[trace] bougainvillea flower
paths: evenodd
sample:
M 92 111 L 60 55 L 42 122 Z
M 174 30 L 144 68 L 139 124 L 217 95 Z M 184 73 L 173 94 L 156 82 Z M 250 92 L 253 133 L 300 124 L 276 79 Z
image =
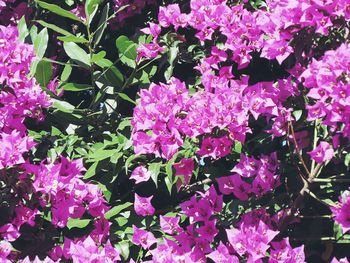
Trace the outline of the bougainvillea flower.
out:
M 151 176 L 151 172 L 147 170 L 148 169 L 143 166 L 138 166 L 138 167 L 134 169 L 130 177 L 130 179 L 134 179 L 135 180 L 135 184 L 139 184 L 139 183 L 148 181 L 149 180 Z
M 163 231 L 168 234 L 172 235 L 179 231 L 181 228 L 179 227 L 180 217 L 174 217 L 160 216 L 160 225 Z
M 157 242 L 157 240 L 152 233 L 145 230 L 139 228 L 134 225 L 133 226 L 133 235 L 132 242 L 137 245 L 141 245 L 144 249 L 146 249 L 150 248 L 153 244 Z
M 3 239 L 9 242 L 15 241 L 20 235 L 20 233 L 17 227 L 10 223 L 6 224 L 4 224 L 4 225 L 0 227 L 0 234 Z
M 134 208 L 137 215 L 145 216 L 154 214 L 155 210 L 151 203 L 153 196 L 147 197 L 142 197 L 138 195 L 135 192 L 135 197 Z
M 207 255 L 207 257 L 213 260 L 213 262 L 222 263 L 239 263 L 239 259 L 235 256 L 231 255 L 230 254 L 226 246 L 220 241 L 219 245 L 214 251 Z
M 334 151 L 331 145 L 328 143 L 324 141 L 321 141 L 317 147 L 312 151 L 308 152 L 308 153 L 312 159 L 316 161 L 318 163 L 320 163 L 331 160 L 334 156 Z
M 335 207 L 331 207 L 331 210 L 334 216 L 334 218 L 335 222 L 341 225 L 343 232 L 344 233 L 349 231 L 350 229 L 350 191 L 346 190 L 342 194 L 339 198 L 339 206 Z

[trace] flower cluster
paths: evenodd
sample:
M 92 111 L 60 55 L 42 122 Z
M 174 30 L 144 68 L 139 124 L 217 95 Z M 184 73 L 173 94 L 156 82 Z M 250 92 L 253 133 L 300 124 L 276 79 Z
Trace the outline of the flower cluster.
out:
M 29 79 L 27 76 L 30 70 L 30 66 L 35 57 L 33 46 L 23 43 L 18 43 L 18 32 L 16 27 L 8 27 L 0 26 L 0 87 L 1 85 L 0 101 L 3 106 L 0 107 L 0 129 L 7 132 L 15 129 L 21 132 L 25 131 L 26 129 L 23 122 L 26 117 L 31 117 L 39 119 L 42 119 L 41 109 L 49 107 L 51 104 L 47 95 L 42 90 L 40 86 L 36 82 L 35 78 Z
M 349 18 L 348 4 L 346 0 L 332 1 L 321 1 L 316 4 L 306 0 L 300 1 L 289 0 L 283 1 L 267 1 L 268 9 L 251 12 L 245 9 L 243 4 L 239 4 L 232 7 L 228 6 L 227 1 L 201 0 L 192 0 L 190 4 L 191 8 L 191 13 L 182 13 L 178 4 L 174 4 L 164 7 L 160 7 L 158 16 L 159 24 L 164 28 L 172 26 L 177 30 L 180 28 L 191 27 L 197 31 L 196 36 L 201 42 L 208 40 L 213 40 L 213 35 L 219 32 L 227 39 L 224 44 L 225 50 L 217 53 L 219 56 L 214 59 L 216 63 L 220 61 L 225 61 L 228 56 L 225 51 L 232 52 L 231 59 L 237 63 L 240 68 L 246 67 L 252 58 L 251 52 L 255 50 L 261 50 L 261 56 L 270 59 L 277 59 L 281 64 L 295 49 L 288 44 L 293 38 L 295 34 L 303 30 L 309 30 L 319 34 L 328 35 L 329 30 L 333 25 L 333 21 L 341 16 L 344 20 Z M 216 56 L 212 55 L 211 59 Z
M 281 136 L 286 134 L 286 122 L 291 120 L 290 111 L 283 106 L 283 102 L 289 97 L 297 95 L 298 91 L 292 84 L 290 79 L 276 82 L 260 82 L 254 85 L 248 85 L 247 77 L 240 80 L 233 80 L 232 74 L 224 67 L 220 69 L 220 76 L 212 75 L 209 62 L 205 62 L 199 68 L 202 73 L 202 83 L 206 90 L 200 90 L 190 95 L 185 85 L 177 79 L 172 78 L 168 84 L 151 84 L 148 90 L 141 90 L 139 104 L 135 108 L 132 122 L 133 128 L 133 142 L 136 154 L 152 154 L 169 160 L 182 145 L 185 137 L 195 138 L 204 135 L 200 149 L 197 153 L 204 157 L 209 156 L 213 158 L 223 157 L 229 154 L 234 140 L 244 143 L 247 134 L 251 131 L 248 124 L 250 114 L 256 119 L 261 116 L 274 123 L 270 131 L 274 136 Z M 219 137 L 211 135 L 218 130 L 225 131 L 227 135 Z
M 218 185 L 221 193 L 228 195 L 232 193 L 241 200 L 247 200 L 250 192 L 259 197 L 275 188 L 280 184 L 279 177 L 276 173 L 278 166 L 276 153 L 274 153 L 269 156 L 261 156 L 259 160 L 258 160 L 253 157 L 249 157 L 241 153 L 240 162 L 230 171 L 235 173 L 233 175 L 221 177 L 217 178 Z M 249 183 L 242 179 L 243 178 L 251 182 Z
M 26 155 L 35 145 L 34 140 L 27 136 L 27 129 L 23 121 L 28 117 L 35 118 L 39 121 L 43 119 L 42 109 L 47 108 L 51 105 L 51 101 L 36 82 L 35 78 L 28 78 L 31 64 L 35 58 L 33 46 L 18 42 L 18 33 L 15 27 L 0 27 L 0 168 L 1 173 L 0 180 L 5 182 L 5 188 L 9 188 L 13 202 L 17 202 L 15 209 L 10 209 L 7 218 L 8 222 L 0 226 L 0 235 L 4 241 L 1 245 L 1 253 L 2 261 L 6 262 L 7 258 L 16 259 L 17 253 L 12 251 L 10 243 L 15 241 L 22 236 L 22 225 L 34 227 L 46 216 L 50 214 L 52 226 L 61 229 L 66 227 L 69 220 L 82 218 L 87 215 L 94 219 L 92 223 L 93 229 L 87 238 L 78 239 L 71 242 L 67 241 L 66 251 L 59 253 L 60 248 L 56 247 L 51 254 L 52 260 L 48 257 L 45 262 L 52 262 L 59 259 L 64 254 L 65 258 L 81 261 L 81 250 L 87 251 L 85 259 L 91 262 L 114 262 L 120 259 L 118 252 L 108 242 L 101 252 L 98 246 L 107 240 L 110 224 L 103 216 L 108 209 L 101 190 L 96 184 L 87 183 L 82 180 L 84 169 L 82 160 L 71 161 L 61 156 L 59 162 L 42 163 L 38 165 L 30 163 Z M 28 256 L 23 262 L 29 262 Z
M 342 228 L 344 233 L 349 231 L 350 229 L 350 190 L 349 192 L 348 190 L 343 192 L 339 199 L 340 202 L 338 207 L 332 207 L 331 209 L 333 213 L 335 222 L 336 222 L 341 225 Z
M 307 95 L 314 103 L 307 104 L 308 114 L 308 120 L 311 121 L 318 119 L 322 119 L 324 124 L 330 126 L 334 132 L 340 130 L 344 137 L 350 138 L 350 121 L 349 117 L 350 85 L 350 44 L 343 44 L 335 50 L 327 51 L 319 61 L 314 59 L 307 69 L 303 72 L 299 78 L 305 87 L 309 88 L 309 91 Z M 339 127 L 339 124 L 343 124 L 345 127 Z
M 184 228 L 179 225 L 180 221 L 180 217 L 174 217 L 160 216 L 160 225 L 163 232 L 168 235 L 173 236 L 175 240 L 165 238 L 161 241 L 156 238 L 152 233 L 134 226 L 133 243 L 150 252 L 153 257 L 152 262 L 200 262 L 210 258 L 215 262 L 227 262 L 238 263 L 243 258 L 248 258 L 248 262 L 258 262 L 265 257 L 268 251 L 270 255 L 269 262 L 273 263 L 292 262 L 296 262 L 300 263 L 305 262 L 304 250 L 303 246 L 294 248 L 290 245 L 288 238 L 276 240 L 276 236 L 280 233 L 274 229 L 273 224 L 277 224 L 280 218 L 276 217 L 271 219 L 265 210 L 254 210 L 251 212 L 243 215 L 236 228 L 226 229 L 228 243 L 220 242 L 218 246 L 213 246 L 214 237 L 219 233 L 217 214 L 221 212 L 223 203 L 222 196 L 217 195 L 214 187 L 210 187 L 206 193 L 200 193 L 200 199 L 194 196 L 189 200 L 180 205 L 184 214 L 189 218 L 190 224 Z M 152 248 L 156 243 L 156 248 Z
M 174 217 L 160 216 L 160 225 L 165 234 L 172 236 L 175 240 L 164 238 L 162 242 L 158 241 L 151 232 L 134 227 L 133 243 L 141 246 L 145 249 L 149 249 L 153 244 L 157 243 L 157 247 L 149 251 L 153 257 L 153 262 L 176 262 L 180 261 L 191 262 L 197 262 L 201 260 L 205 260 L 206 255 L 213 251 L 210 245 L 213 241 L 218 232 L 216 225 L 217 220 L 213 219 L 214 215 L 221 211 L 223 203 L 222 196 L 218 196 L 213 186 L 205 193 L 201 193 L 199 199 L 195 196 L 180 205 L 185 215 L 189 217 L 190 223 L 185 229 L 179 225 L 180 221 L 180 217 Z
M 57 262 L 61 262 L 58 260 L 62 258 L 67 259 L 71 259 L 75 262 L 83 263 L 84 262 L 91 262 L 96 263 L 103 262 L 112 263 L 121 260 L 119 252 L 112 246 L 109 239 L 101 249 L 100 245 L 101 243 L 97 243 L 90 235 L 85 238 L 81 238 L 75 241 L 73 241 L 67 238 L 65 240 L 63 248 L 57 245 L 50 253 L 50 257 Z

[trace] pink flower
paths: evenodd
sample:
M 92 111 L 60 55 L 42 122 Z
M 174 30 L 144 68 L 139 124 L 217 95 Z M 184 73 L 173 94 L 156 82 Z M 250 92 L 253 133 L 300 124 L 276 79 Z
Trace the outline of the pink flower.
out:
M 137 245 L 141 245 L 144 249 L 146 249 L 150 248 L 153 244 L 157 242 L 157 240 L 152 233 L 139 228 L 134 225 L 133 226 L 133 235 L 132 242 Z
M 0 257 L 1 261 L 5 263 L 10 262 L 12 261 L 7 260 L 8 255 L 11 253 L 12 249 L 12 247 L 10 243 L 6 241 L 0 241 Z
M 161 31 L 161 27 L 158 25 L 154 23 L 150 22 L 149 21 L 149 26 L 141 30 L 143 33 L 148 34 L 153 36 L 153 41 L 155 42 L 157 39 Z
M 300 263 L 305 263 L 304 246 L 302 246 L 294 248 L 290 245 L 289 240 L 287 237 L 279 242 L 273 242 L 271 243 L 272 249 L 270 250 L 270 254 L 269 263 L 293 262 Z
M 246 200 L 248 199 L 248 195 L 250 192 L 250 188 L 251 188 L 250 184 L 247 183 L 241 179 L 240 175 L 236 174 L 233 175 L 216 178 L 219 186 L 220 192 L 226 195 L 233 193 L 235 196 L 241 200 Z
M 19 230 L 12 224 L 8 223 L 0 227 L 0 234 L 4 239 L 5 240 L 11 242 L 16 240 L 20 235 Z
M 331 160 L 334 156 L 334 151 L 332 147 L 329 143 L 322 141 L 321 141 L 319 145 L 312 151 L 308 152 L 308 153 L 312 159 L 316 161 L 318 163 L 320 163 Z
M 135 60 L 139 61 L 139 60 L 144 57 L 149 58 L 154 58 L 158 56 L 158 54 L 165 51 L 165 49 L 157 44 L 158 43 L 151 43 L 149 44 L 144 44 L 140 45 L 137 49 L 137 59 Z
M 349 263 L 348 259 L 345 257 L 338 260 L 336 257 L 334 257 L 331 262 L 332 263 Z
M 33 227 L 35 224 L 35 216 L 40 213 L 39 212 L 37 208 L 33 210 L 29 208 L 25 207 L 17 207 L 15 210 L 16 214 L 16 218 L 14 219 L 13 224 L 17 226 L 17 228 L 20 228 L 21 225 L 25 223 Z
M 180 217 L 174 217 L 160 216 L 160 225 L 163 231 L 168 234 L 172 235 L 178 232 L 182 229 L 179 227 Z
M 339 197 L 340 203 L 338 207 L 331 207 L 331 210 L 334 216 L 334 218 L 335 222 L 341 225 L 344 234 L 350 230 L 350 191 L 348 191 L 348 190 L 343 192 L 341 196 Z
M 239 259 L 235 256 L 231 255 L 230 254 L 226 246 L 220 241 L 219 246 L 214 251 L 207 255 L 207 257 L 213 260 L 213 262 L 222 263 L 239 263 Z
M 269 244 L 279 232 L 271 230 L 268 225 L 260 221 L 255 226 L 243 223 L 241 224 L 239 229 L 234 229 L 236 228 L 226 230 L 229 242 L 235 250 L 240 256 L 247 254 L 252 257 L 253 261 L 254 262 L 266 256 L 266 252 L 270 246 Z
M 175 169 L 176 172 L 175 173 L 176 176 L 183 176 L 183 184 L 188 185 L 191 179 L 192 174 L 194 169 L 194 160 L 191 158 L 182 158 L 180 162 L 173 165 Z M 182 185 L 182 182 L 180 180 L 179 187 Z
M 70 11 L 74 14 L 84 22 L 86 22 L 86 16 L 84 6 L 82 5 L 77 4 L 77 5 L 78 6 Z
M 139 167 L 135 168 L 130 177 L 130 179 L 134 179 L 135 180 L 135 184 L 139 184 L 139 183 L 148 181 L 149 180 L 151 176 L 151 172 L 150 172 L 143 166 L 137 166 Z
M 154 214 L 155 210 L 151 203 L 153 196 L 147 197 L 142 197 L 138 195 L 135 192 L 135 197 L 134 208 L 137 215 L 145 216 Z

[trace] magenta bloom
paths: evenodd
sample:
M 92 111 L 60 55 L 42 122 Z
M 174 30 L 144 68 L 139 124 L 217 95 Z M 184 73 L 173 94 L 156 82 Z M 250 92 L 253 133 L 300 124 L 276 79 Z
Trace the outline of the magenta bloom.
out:
M 12 247 L 10 243 L 6 241 L 0 241 L 0 258 L 2 261 L 3 262 L 11 262 L 6 260 L 8 255 L 11 253 L 12 249 Z
M 134 225 L 133 226 L 133 231 L 134 231 L 133 235 L 132 242 L 137 245 L 141 245 L 144 249 L 147 249 L 155 243 L 157 242 L 157 240 L 152 233 L 145 230 L 139 228 Z
M 150 22 L 149 21 L 149 26 L 145 28 L 141 29 L 142 32 L 146 34 L 152 35 L 153 39 L 153 41 L 157 40 L 157 39 L 160 34 L 161 30 L 160 26 L 154 23 Z
M 20 233 L 18 229 L 12 224 L 8 223 L 0 227 L 0 234 L 3 239 L 10 242 L 15 241 L 20 235 Z
M 160 225 L 163 231 L 168 234 L 172 235 L 179 231 L 181 228 L 179 227 L 180 217 L 174 217 L 160 216 Z
M 139 183 L 148 181 L 150 179 L 151 175 L 151 173 L 143 166 L 137 166 L 139 167 L 135 168 L 130 177 L 130 179 L 134 179 L 135 180 L 135 184 L 139 184 Z
M 237 257 L 229 254 L 229 252 L 226 246 L 220 241 L 219 246 L 214 251 L 207 255 L 207 257 L 211 259 L 215 262 L 220 263 L 239 263 L 239 261 Z
M 155 210 L 151 203 L 153 196 L 147 197 L 142 197 L 138 195 L 135 192 L 135 197 L 134 208 L 137 215 L 145 216 L 154 214 Z
M 339 207 L 331 207 L 331 210 L 334 216 L 334 219 L 336 223 L 340 224 L 344 233 L 349 231 L 350 229 L 350 191 L 345 191 L 340 197 L 340 202 Z
M 251 262 L 255 262 L 260 259 L 266 257 L 266 251 L 270 248 L 269 244 L 279 232 L 273 230 L 267 225 L 263 221 L 259 221 L 255 226 L 243 222 L 238 229 L 228 229 L 226 230 L 229 242 L 238 254 L 241 256 L 248 254 L 254 260 Z
M 251 191 L 251 185 L 242 180 L 240 175 L 236 174 L 234 174 L 234 175 L 217 178 L 217 181 L 219 186 L 220 192 L 226 195 L 233 193 L 238 199 L 242 200 L 246 200 L 248 199 L 248 195 Z
M 188 185 L 191 179 L 192 174 L 194 169 L 194 160 L 191 158 L 184 158 L 178 163 L 174 164 L 174 167 L 176 172 L 176 176 L 183 176 L 184 180 L 183 183 L 186 185 Z
M 321 163 L 332 159 L 334 155 L 334 151 L 332 147 L 329 143 L 322 141 L 321 141 L 319 145 L 312 151 L 308 152 L 308 153 L 311 157 L 314 160 L 318 163 Z
M 305 262 L 304 247 L 304 246 L 293 248 L 291 246 L 287 237 L 279 242 L 273 242 L 271 243 L 272 247 L 270 254 L 269 263 L 291 262 L 296 262 L 300 263 Z

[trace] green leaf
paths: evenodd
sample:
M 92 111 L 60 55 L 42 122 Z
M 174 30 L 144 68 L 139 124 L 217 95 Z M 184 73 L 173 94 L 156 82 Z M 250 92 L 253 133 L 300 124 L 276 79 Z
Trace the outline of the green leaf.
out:
M 37 20 L 36 22 L 37 22 L 44 27 L 48 28 L 56 32 L 66 36 L 70 36 L 73 35 L 73 34 L 53 24 L 51 24 L 41 20 Z
M 18 36 L 18 41 L 22 43 L 23 43 L 25 39 L 29 34 L 29 32 L 26 24 L 25 17 L 26 16 L 22 16 L 22 17 L 19 21 L 17 25 L 19 37 Z
M 106 217 L 104 218 L 108 220 L 117 215 L 122 211 L 129 207 L 133 205 L 133 203 L 129 202 L 127 202 L 120 205 L 116 206 L 115 206 L 108 211 L 104 216 Z
M 60 7 L 54 4 L 51 4 L 36 0 L 36 1 L 39 5 L 39 6 L 56 14 L 60 16 L 68 18 L 73 20 L 78 21 L 83 23 L 83 21 L 81 19 L 71 12 Z
M 97 10 L 98 6 L 101 2 L 101 0 L 86 0 L 85 5 L 85 13 L 88 19 L 88 24 L 90 24 L 94 15 Z
M 37 37 L 34 42 L 34 46 L 36 53 L 36 57 L 39 59 L 43 58 L 44 55 L 47 48 L 48 40 L 49 38 L 47 28 L 44 28 L 37 36 Z
M 55 99 L 53 99 L 54 103 L 53 102 L 53 107 L 63 112 L 70 113 L 72 113 L 74 111 L 75 107 L 69 103 L 68 102 Z
M 38 32 L 38 28 L 34 25 L 30 28 L 30 35 L 32 42 L 33 44 L 37 36 Z
M 116 46 L 118 50 L 121 61 L 131 67 L 135 67 L 136 66 L 136 62 L 135 61 L 137 57 L 137 53 L 136 48 L 137 50 L 137 44 L 131 41 L 128 37 L 124 36 L 121 36 L 116 39 Z
M 347 166 L 348 168 L 350 161 L 350 153 L 346 154 L 344 162 L 345 166 Z
M 105 199 L 109 202 L 112 195 L 112 192 L 106 187 L 107 186 L 101 183 L 98 184 L 98 185 L 102 192 L 103 192 Z
M 135 101 L 130 98 L 129 96 L 124 93 L 122 93 L 118 92 L 118 94 L 117 92 L 118 96 L 124 100 L 129 102 L 135 105 L 137 105 Z
M 174 63 L 179 51 L 178 46 L 176 45 L 174 45 L 170 47 L 168 54 L 168 60 L 169 66 L 165 72 L 164 74 L 165 78 L 167 81 L 171 78 L 173 71 L 174 67 Z M 177 43 L 176 41 L 175 43 Z
M 114 164 L 116 164 L 118 161 L 124 154 L 123 152 L 118 152 L 114 154 L 113 154 L 110 159 L 110 162 Z
M 56 38 L 64 42 L 68 42 L 83 43 L 87 43 L 88 41 L 88 40 L 82 37 L 78 37 L 73 35 L 70 35 L 66 36 L 60 36 Z
M 103 59 L 104 59 L 104 58 L 106 55 L 106 51 L 100 51 L 99 53 L 95 54 L 92 55 L 91 62 L 97 64 L 98 66 L 99 61 Z M 114 63 L 110 64 L 113 65 L 113 64 Z
M 97 61 L 94 63 L 103 69 L 103 72 L 96 77 L 96 81 L 100 81 L 102 85 L 98 85 L 99 89 L 102 86 L 121 87 L 124 81 L 124 79 L 123 75 L 119 70 L 117 67 L 115 67 L 111 61 L 107 59 L 102 58 Z
M 164 178 L 166 186 L 169 193 L 171 196 L 172 188 L 173 184 L 169 177 L 165 177 L 165 180 Z
M 119 243 L 115 246 L 119 249 L 118 250 L 124 259 L 126 261 L 129 257 L 130 252 L 131 242 L 124 240 L 120 242 L 117 242 Z
M 68 64 L 67 63 L 63 69 L 61 76 L 61 81 L 65 81 L 64 82 L 68 80 L 70 75 L 72 71 L 72 66 Z
M 61 87 L 66 91 L 77 91 L 90 90 L 94 88 L 90 85 L 86 84 L 68 83 L 66 84 L 65 84 Z
M 148 167 L 149 172 L 150 170 L 152 180 L 153 180 L 157 188 L 158 186 L 158 176 L 160 172 L 161 163 L 151 163 Z
M 37 65 L 35 73 L 35 77 L 38 82 L 39 82 L 41 86 L 46 87 L 50 81 L 52 77 L 53 72 L 52 69 L 52 65 L 49 61 L 41 60 Z
M 136 155 L 132 155 L 126 159 L 125 164 L 125 173 L 128 173 L 128 169 L 130 165 L 130 164 L 133 160 L 137 158 L 137 157 Z
M 131 120 L 129 119 L 124 118 L 119 124 L 118 127 L 118 131 L 122 131 L 123 130 L 127 127 L 131 127 Z
M 117 151 L 115 149 L 111 150 L 107 150 L 102 148 L 95 151 L 88 156 L 89 159 L 88 162 L 94 161 L 94 162 L 103 160 L 110 157 L 116 153 Z
M 301 118 L 303 111 L 301 110 L 297 110 L 293 112 L 293 116 L 295 117 L 295 121 L 297 121 Z
M 107 26 L 108 20 L 107 22 L 109 11 L 109 3 L 107 3 L 104 8 L 99 22 L 97 28 L 96 32 L 94 34 L 94 45 L 97 46 L 97 45 L 100 41 Z
M 91 66 L 90 59 L 89 55 L 80 47 L 75 43 L 71 42 L 64 42 L 63 45 L 65 51 L 69 57 L 84 67 L 88 68 Z
M 237 153 L 241 153 L 242 151 L 242 146 L 241 142 L 237 141 L 235 141 L 234 151 Z
M 84 178 L 84 179 L 88 179 L 94 176 L 95 176 L 96 172 L 96 167 L 97 169 L 98 162 L 94 162 L 96 163 L 93 163 L 85 173 Z
M 77 219 L 69 218 L 68 223 L 67 221 L 67 225 L 68 229 L 77 228 L 83 228 L 87 226 L 91 221 L 91 219 Z

